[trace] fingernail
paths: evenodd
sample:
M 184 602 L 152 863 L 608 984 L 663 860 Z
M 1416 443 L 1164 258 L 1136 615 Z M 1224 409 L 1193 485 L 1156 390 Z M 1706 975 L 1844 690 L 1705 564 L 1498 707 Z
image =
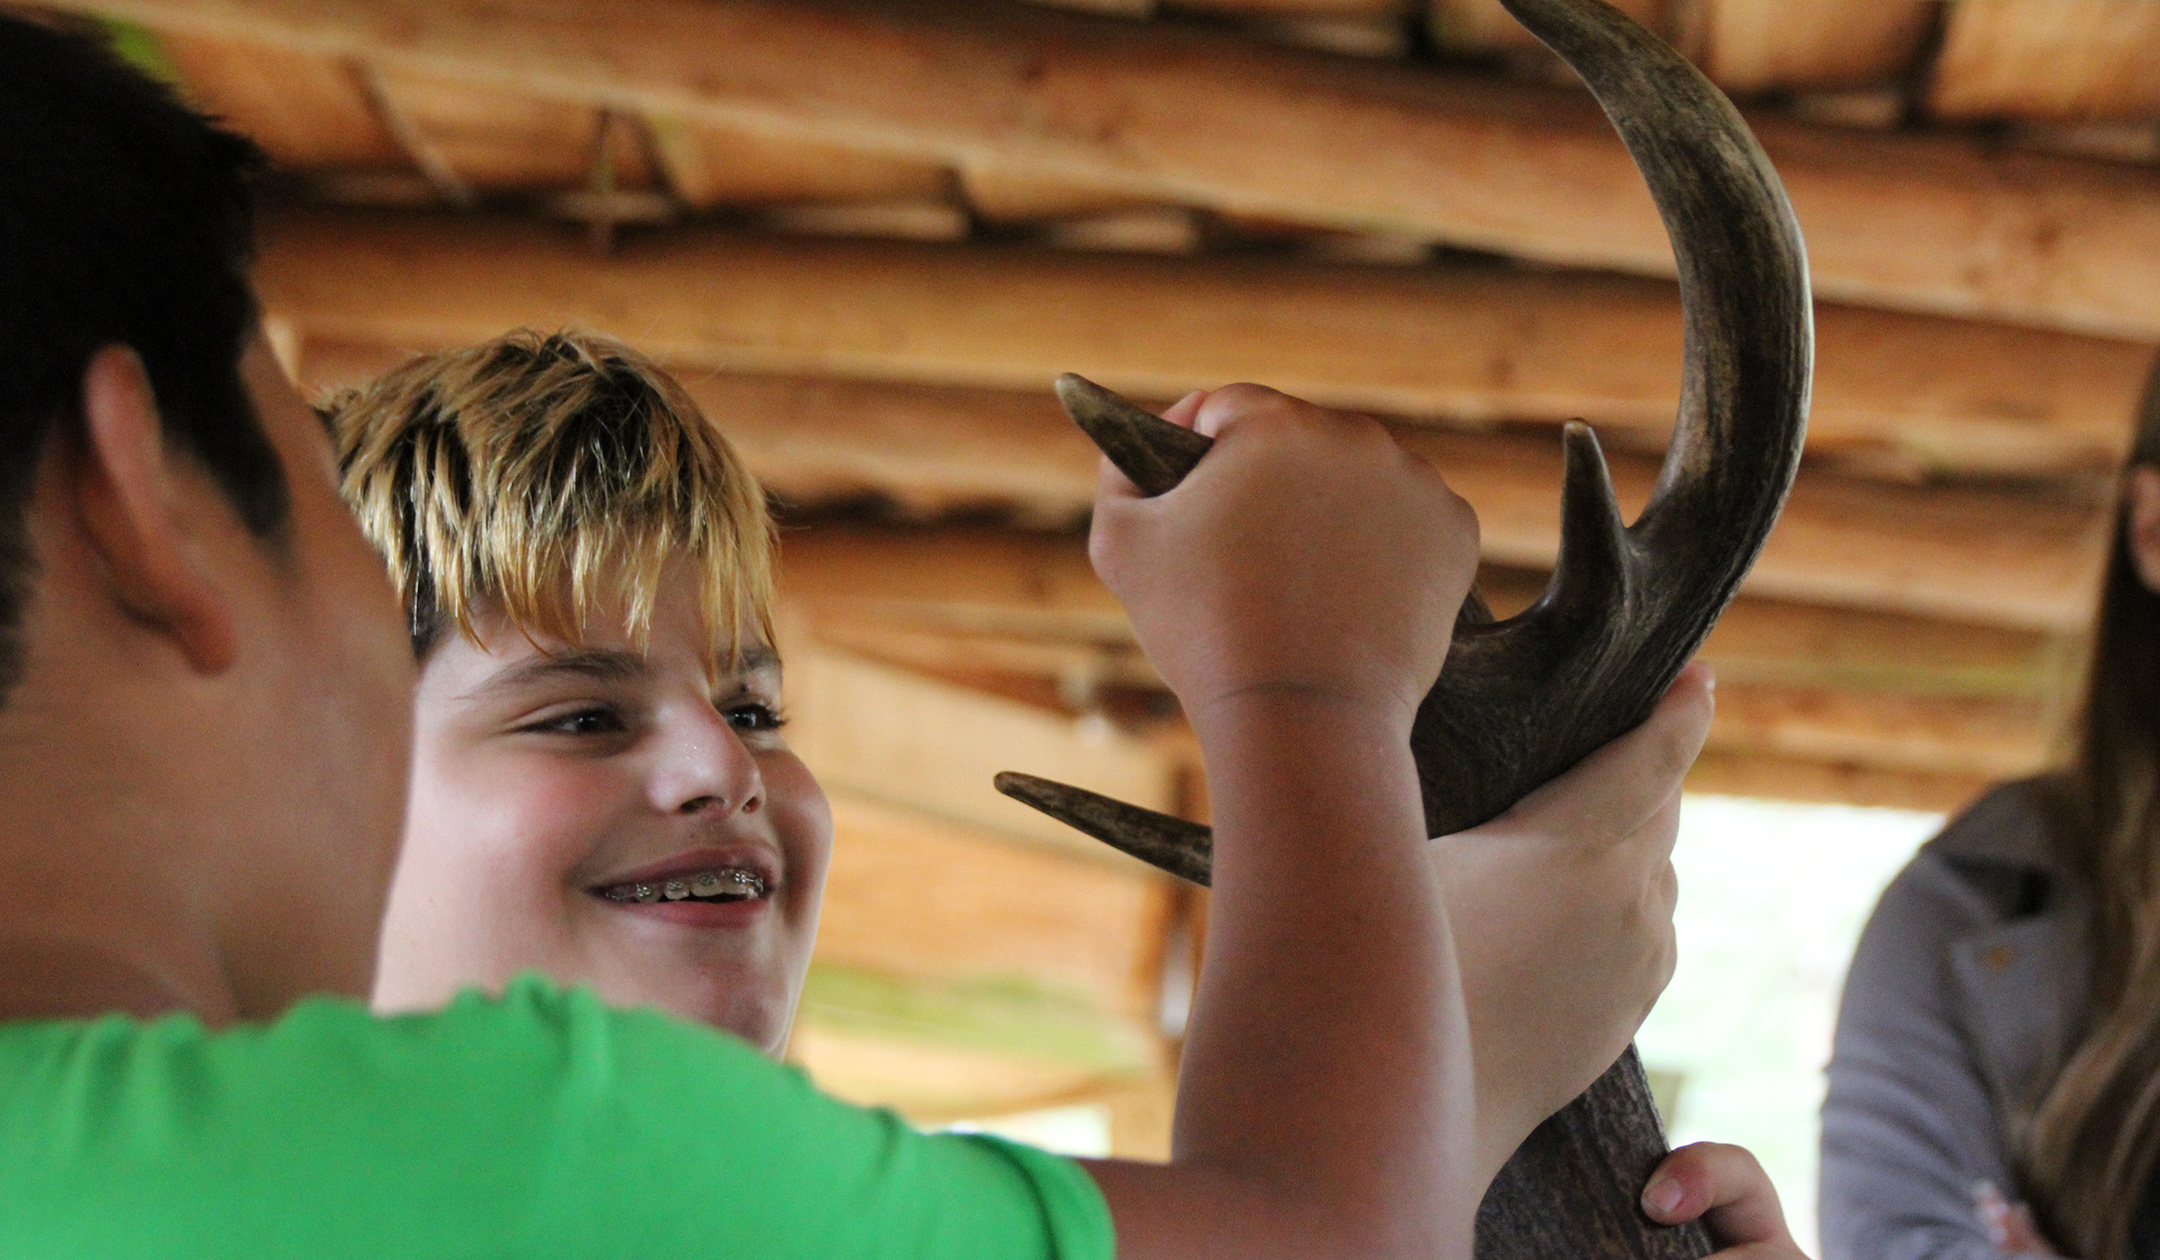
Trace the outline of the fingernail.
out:
M 1667 1218 L 1677 1210 L 1684 1196 L 1684 1188 L 1676 1178 L 1664 1178 L 1652 1183 L 1644 1192 L 1643 1199 L 1645 1210 L 1655 1217 Z

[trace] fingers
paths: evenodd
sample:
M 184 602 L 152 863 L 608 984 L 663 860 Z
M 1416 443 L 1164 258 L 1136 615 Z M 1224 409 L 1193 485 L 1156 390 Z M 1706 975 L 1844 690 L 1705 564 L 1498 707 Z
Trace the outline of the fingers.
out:
M 1499 820 L 1500 824 L 1583 835 L 1596 832 L 1615 838 L 1636 834 L 1677 798 L 1684 776 L 1705 744 L 1714 707 L 1714 680 L 1710 667 L 1697 661 L 1684 668 L 1645 723 L 1595 752 L 1567 773 L 1529 795 Z
M 1162 413 L 1162 418 L 1171 423 L 1187 428 L 1194 428 L 1196 419 L 1211 393 L 1206 390 L 1192 390 Z
M 1720 1248 L 1736 1248 L 1730 1260 L 1743 1256 L 1797 1256 L 1774 1186 L 1753 1155 L 1741 1147 L 1714 1143 L 1697 1143 L 1672 1152 L 1654 1172 L 1642 1195 L 1642 1209 L 1655 1221 L 1670 1225 L 1701 1219 Z

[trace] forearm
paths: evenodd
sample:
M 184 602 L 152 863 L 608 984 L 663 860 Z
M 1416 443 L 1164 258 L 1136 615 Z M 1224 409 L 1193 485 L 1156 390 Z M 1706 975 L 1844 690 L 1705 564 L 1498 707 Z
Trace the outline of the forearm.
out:
M 1466 1254 L 1478 1194 L 1468 1030 L 1438 880 L 1426 855 L 1421 801 L 1401 722 L 1335 698 L 1307 693 L 1249 693 L 1218 702 L 1192 717 L 1208 761 L 1217 839 L 1210 940 L 1185 1053 L 1176 1130 L 1177 1160 L 1272 1188 L 1293 1217 L 1315 1219 L 1292 1204 L 1324 1205 L 1376 1232 L 1359 1243 L 1373 1254 Z

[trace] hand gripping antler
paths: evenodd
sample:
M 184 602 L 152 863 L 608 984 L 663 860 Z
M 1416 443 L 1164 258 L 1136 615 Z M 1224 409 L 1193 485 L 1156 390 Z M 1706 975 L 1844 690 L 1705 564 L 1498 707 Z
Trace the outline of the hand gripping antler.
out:
M 1587 426 L 1566 429 L 1562 541 L 1555 573 L 1543 596 L 1520 616 L 1494 623 L 1475 596 L 1465 608 L 1439 681 L 1420 707 L 1411 736 L 1431 834 L 1449 834 L 1487 821 L 1645 718 L 1734 594 L 1778 515 L 1801 455 L 1812 363 L 1810 298 L 1802 240 L 1776 175 L 1735 109 L 1696 69 L 1649 32 L 1597 0 L 1502 0 L 1508 9 L 1576 70 L 1599 100 L 1648 183 L 1675 248 L 1684 317 L 1684 374 L 1676 426 L 1657 486 L 1635 525 L 1622 527 L 1603 457 Z M 1540 1126 L 1495 1181 L 1479 1214 L 1481 1260 L 1606 1256 L 1691 1258 L 1709 1254 L 1701 1230 L 1657 1230 L 1633 1206 L 1648 1169 L 1666 1148 L 1633 1049 L 1587 1093 Z M 998 789 L 1169 872 L 1205 884 L 1211 865 L 1207 828 L 1031 776 L 1002 774 Z M 1074 418 L 1146 494 L 1171 489 L 1204 455 L 1209 440 L 1154 417 L 1077 377 L 1064 377 L 1058 391 Z

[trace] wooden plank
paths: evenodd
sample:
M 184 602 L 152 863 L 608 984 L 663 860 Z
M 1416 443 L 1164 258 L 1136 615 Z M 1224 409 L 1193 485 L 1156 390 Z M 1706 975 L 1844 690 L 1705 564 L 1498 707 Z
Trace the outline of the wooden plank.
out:
M 530 94 L 744 124 L 954 164 L 993 160 L 1163 199 L 1332 227 L 1425 237 L 1557 263 L 1669 274 L 1671 253 L 1645 190 L 1601 116 L 1583 93 L 1329 57 L 1210 32 L 966 0 L 904 5 L 789 6 L 765 0 L 624 0 L 601 13 L 573 0 L 523 0 L 511 21 L 495 0 L 67 0 L 71 6 L 177 29 L 248 36 L 315 53 L 354 55 Z M 1763 117 L 1758 133 L 1782 173 L 1807 236 L 1816 291 L 1826 297 L 2131 336 L 2160 337 L 2160 172 L 2005 150 L 1963 135 L 1866 135 Z
M 2041 630 L 2075 631 L 2089 622 L 2109 520 L 2101 506 L 2007 491 L 1887 485 L 1804 471 L 1747 587 L 1751 595 Z M 752 468 L 785 498 L 806 505 L 876 493 L 926 513 L 1005 504 L 1020 519 L 1041 523 L 1074 522 L 1092 502 L 1096 457 L 1045 397 L 685 373 L 690 390 L 740 447 Z M 1559 443 L 1548 438 L 1443 432 L 1419 426 L 1396 426 L 1399 438 L 1434 462 L 1479 511 L 1485 557 L 1494 564 L 1548 567 L 1558 550 Z M 1657 472 L 1654 460 L 1617 453 L 1610 460 L 1616 489 L 1629 515 L 1639 509 Z
M 1746 670 L 1721 670 L 1718 712 L 1708 746 L 1724 751 L 1932 773 L 2012 777 L 2034 772 L 2048 762 L 2061 707 L 2042 694 L 1995 695 L 1766 683 Z M 1053 711 L 1084 714 L 1104 686 L 1160 689 L 1162 684 L 1134 651 L 1074 644 L 931 631 L 870 621 L 818 618 L 814 633 L 818 641 L 960 685 L 1026 699 Z M 1037 684 L 1028 690 L 999 677 L 1018 675 Z M 1703 654 L 1715 664 L 1723 654 L 1713 645 Z
M 487 218 L 286 211 L 265 217 L 259 282 L 269 303 L 313 338 L 413 347 L 467 344 L 518 324 L 576 323 L 616 331 L 673 361 L 701 367 L 1035 389 L 1062 370 L 1080 370 L 1136 396 L 1174 397 L 1190 388 L 1255 378 L 1332 405 L 1452 421 L 1563 420 L 1579 416 L 1661 442 L 1677 403 L 1680 323 L 1674 288 L 1649 280 L 1467 268 L 1415 270 L 1228 258 L 1089 257 L 1014 248 L 912 249 L 892 245 L 759 239 L 698 227 L 641 235 L 600 259 L 574 234 L 544 225 Z M 1827 305 L 1818 309 L 1818 364 L 1810 428 L 1813 454 L 1878 459 L 1914 470 L 2023 475 L 2112 469 L 2122 456 L 2152 351 L 2138 343 Z
M 896 157 L 877 152 L 740 127 L 725 127 L 661 115 L 650 120 L 656 150 L 672 188 L 686 203 L 703 209 L 722 204 L 761 205 L 833 201 L 892 201 L 936 198 L 950 194 L 954 178 L 943 163 Z
M 185 82 L 192 100 L 255 140 L 280 165 L 297 170 L 336 169 L 396 169 L 408 166 L 407 157 L 375 112 L 364 85 L 349 61 L 232 40 L 166 33 L 159 36 L 161 46 Z
M 1099 723 L 1086 723 L 833 651 L 790 633 L 783 644 L 792 745 L 829 790 L 967 825 L 975 830 L 1039 845 L 1132 873 L 1146 868 L 993 791 L 993 774 L 1008 769 L 1063 776 L 1141 806 L 1171 812 L 1180 809 L 1189 768 L 1182 754 L 1121 735 Z
M 463 182 L 482 191 L 539 191 L 583 188 L 591 180 L 601 112 L 588 105 L 516 94 L 474 85 L 460 78 L 385 68 L 378 71 L 378 82 L 389 103 Z M 652 187 L 654 173 L 638 145 L 624 145 L 617 151 L 616 187 L 625 188 Z
M 2044 629 L 2073 630 L 2089 622 L 2111 519 L 2103 507 L 1980 490 L 1909 488 L 1803 473 L 1743 589 L 1760 596 Z M 1432 461 L 1478 510 L 1486 560 L 1529 568 L 1550 565 L 1559 550 L 1559 443 L 1426 430 L 1402 433 L 1407 445 Z M 1613 456 L 1609 462 L 1624 518 L 1632 520 L 1654 484 L 1658 465 L 1641 457 Z
M 2052 751 L 2046 711 L 2038 703 L 1955 697 L 1898 695 L 1893 693 L 1720 684 L 1709 746 L 1716 751 L 1812 762 L 1853 764 L 1871 768 L 1999 779 L 2031 775 L 2048 765 Z
M 1993 783 L 1984 776 L 1939 775 L 1832 763 L 1771 758 L 1758 755 L 1706 752 L 1696 763 L 1685 782 L 1687 792 L 1806 803 L 1849 805 L 1953 813 L 1968 805 Z
M 1943 45 L 1936 62 L 1927 104 L 1938 117 L 1958 119 L 2006 117 L 2048 121 L 2160 118 L 2160 8 L 2146 0 L 1962 0 L 1948 7 Z
M 1938 5 L 1932 0 L 1706 0 L 1703 6 L 1698 63 L 1721 87 L 1736 94 L 1799 89 L 1817 90 L 1868 86 L 1894 80 L 1908 72 L 1930 33 Z
M 950 1044 L 936 1028 L 893 1030 L 881 1026 L 862 1027 L 843 1012 L 833 1012 L 806 1000 L 788 1057 L 809 1072 L 823 1091 L 863 1106 L 891 1107 L 918 1125 L 937 1125 L 1107 1099 L 1109 1095 L 1150 1078 L 1140 1068 L 1108 1074 L 1098 1066 L 1044 1054 L 1030 1055 Z
M 1131 632 L 1118 603 L 1095 577 L 1078 538 L 965 528 L 921 530 L 822 525 L 786 535 L 780 571 L 785 598 L 812 609 L 819 633 L 866 646 L 871 632 L 919 635 L 987 653 L 994 663 L 1019 668 L 1023 653 L 1045 670 L 1099 668 L 1113 685 L 1152 686 L 1143 663 L 1130 658 Z M 1828 689 L 2028 702 L 2071 692 L 2080 649 L 2077 641 L 2006 628 L 1742 597 L 1730 607 L 1704 649 L 1728 685 Z M 1518 610 L 1543 588 L 1543 574 L 1487 568 L 1479 585 L 1502 616 Z M 930 644 L 918 642 L 914 662 L 925 668 L 956 668 L 960 658 L 931 655 Z
M 1071 997 L 1143 1029 L 1152 1029 L 1160 1006 L 1161 947 L 1178 897 L 1168 877 L 1064 855 L 835 791 L 832 795 L 836 839 L 816 944 L 816 961 L 940 980 L 1014 980 Z M 886 711 L 881 718 L 899 722 L 902 714 Z
M 1436 46 L 1457 53 L 1527 52 L 1543 54 L 1543 45 L 1509 14 L 1499 0 L 1432 0 L 1428 7 L 1428 26 Z M 1655 31 L 1670 37 L 1674 29 L 1675 0 L 1620 0 L 1614 6 Z

